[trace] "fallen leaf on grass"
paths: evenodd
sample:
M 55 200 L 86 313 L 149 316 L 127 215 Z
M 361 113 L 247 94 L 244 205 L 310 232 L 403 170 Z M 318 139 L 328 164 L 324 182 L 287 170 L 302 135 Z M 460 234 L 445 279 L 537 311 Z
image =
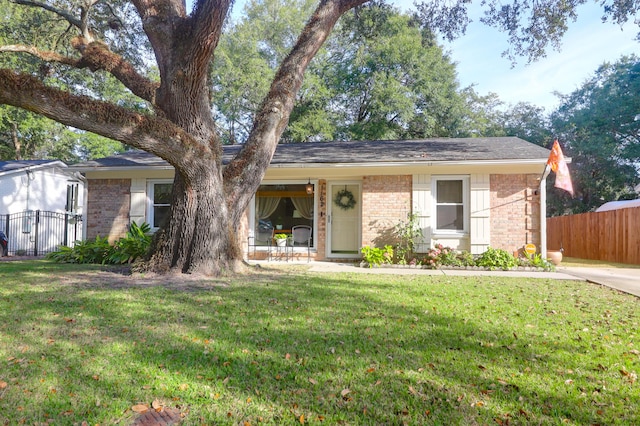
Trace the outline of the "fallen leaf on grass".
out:
M 346 388 L 341 391 L 341 396 L 344 397 L 350 393 L 351 392 L 350 389 Z
M 8 383 L 4 381 L 0 381 L 0 389 L 3 389 L 7 387 L 8 385 Z
M 309 378 L 309 382 L 314 385 L 318 384 L 318 383 L 315 379 L 311 378 Z
M 149 408 L 147 405 L 143 404 L 137 404 L 133 406 L 132 405 L 131 410 L 137 413 L 145 413 Z
M 305 423 L 305 419 L 304 415 L 300 415 L 300 417 L 298 419 L 300 423 L 300 424 L 304 424 Z
M 162 406 L 161 402 L 157 399 L 155 399 L 152 403 L 151 407 L 157 410 L 162 408 Z

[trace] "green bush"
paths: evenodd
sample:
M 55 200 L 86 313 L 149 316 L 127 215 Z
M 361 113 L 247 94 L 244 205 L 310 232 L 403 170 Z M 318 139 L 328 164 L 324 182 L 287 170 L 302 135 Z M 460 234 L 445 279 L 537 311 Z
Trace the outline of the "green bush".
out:
M 60 246 L 58 251 L 52 252 L 46 255 L 46 258 L 61 263 L 97 264 L 105 264 L 112 252 L 113 248 L 109 243 L 107 238 L 96 236 L 95 240 L 76 241 L 73 248 L 65 246 Z
M 61 263 L 98 264 L 119 264 L 130 263 L 145 255 L 148 250 L 151 243 L 150 227 L 146 222 L 139 226 L 134 221 L 125 237 L 121 238 L 112 246 L 108 243 L 108 238 L 97 236 L 94 240 L 76 241 L 74 247 L 60 246 L 58 250 L 47 254 L 46 258 Z
M 518 265 L 518 260 L 510 253 L 502 249 L 494 249 L 490 247 L 476 260 L 476 265 L 479 266 L 488 268 L 492 270 L 497 269 L 508 270 Z
M 385 247 L 381 248 L 366 246 L 362 247 L 361 251 L 363 255 L 363 260 L 368 264 L 370 268 L 374 266 L 379 266 L 385 263 L 392 263 L 393 257 L 393 247 L 389 245 L 385 245 Z
M 145 223 L 139 226 L 134 221 L 125 237 L 118 240 L 115 244 L 111 253 L 108 258 L 108 263 L 117 264 L 131 263 L 138 258 L 144 257 L 150 246 L 152 238 L 151 235 L 151 228 L 149 224 Z
M 542 268 L 548 271 L 554 271 L 555 267 L 552 263 L 543 258 L 541 254 L 535 254 L 530 256 L 517 258 L 520 266 L 527 266 L 531 267 Z
M 407 263 L 414 264 L 415 260 L 414 253 L 416 242 L 423 234 L 418 222 L 418 216 L 414 213 L 409 213 L 407 216 L 407 221 L 401 221 L 397 224 L 395 226 L 393 231 L 397 240 L 395 251 L 395 257 L 398 264 L 406 265 Z
M 474 259 L 472 255 L 465 251 L 459 252 L 450 247 L 446 247 L 441 244 L 437 244 L 435 247 L 430 249 L 426 254 L 422 262 L 420 262 L 428 268 L 435 269 L 444 266 L 470 266 L 474 265 Z

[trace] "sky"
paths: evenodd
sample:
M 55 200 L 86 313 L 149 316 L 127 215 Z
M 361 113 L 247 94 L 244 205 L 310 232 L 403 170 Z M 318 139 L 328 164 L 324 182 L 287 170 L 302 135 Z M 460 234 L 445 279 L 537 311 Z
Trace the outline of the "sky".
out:
M 474 83 L 476 92 L 484 95 L 490 92 L 497 93 L 502 101 L 508 104 L 526 102 L 543 107 L 549 113 L 559 105 L 559 98 L 552 93 L 557 91 L 563 94 L 568 94 L 581 87 L 584 82 L 593 75 L 598 67 L 605 62 L 613 63 L 623 55 L 640 54 L 640 44 L 635 39 L 640 27 L 632 22 L 627 24 L 622 29 L 619 25 L 601 22 L 601 11 L 596 4 L 583 5 L 579 10 L 577 21 L 569 24 L 568 29 L 561 43 L 560 51 L 556 51 L 549 47 L 546 57 L 527 65 L 527 58 L 519 58 L 514 67 L 509 59 L 502 57 L 501 53 L 508 47 L 507 35 L 478 22 L 479 15 L 472 18 L 475 22 L 470 25 L 465 35 L 452 43 L 441 42 L 449 52 L 453 60 L 457 64 L 458 78 L 462 88 Z
M 562 41 L 560 51 L 555 51 L 552 47 L 548 48 L 546 57 L 527 65 L 527 58 L 519 58 L 514 67 L 510 60 L 500 55 L 508 46 L 507 35 L 485 25 L 479 22 L 480 13 L 471 14 L 472 23 L 468 27 L 465 35 L 450 43 L 439 40 L 457 66 L 458 78 L 461 88 L 473 85 L 477 93 L 484 96 L 491 92 L 496 93 L 506 105 L 527 102 L 543 108 L 550 114 L 559 104 L 558 97 L 554 95 L 554 91 L 564 94 L 568 94 L 581 87 L 584 82 L 593 75 L 598 67 L 605 62 L 613 63 L 624 55 L 636 54 L 640 56 L 640 43 L 634 40 L 640 30 L 640 26 L 631 22 L 622 27 L 609 22 L 601 23 L 602 9 L 595 2 L 580 6 L 577 22 L 569 23 L 569 28 Z M 388 0 L 402 10 L 406 11 L 412 8 L 414 0 Z M 241 12 L 246 0 L 237 0 L 232 14 L 236 18 Z

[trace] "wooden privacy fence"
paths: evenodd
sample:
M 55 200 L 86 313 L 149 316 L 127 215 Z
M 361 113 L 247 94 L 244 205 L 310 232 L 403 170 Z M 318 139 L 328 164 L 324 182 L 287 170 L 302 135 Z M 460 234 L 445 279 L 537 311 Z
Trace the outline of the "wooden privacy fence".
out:
M 564 249 L 564 256 L 586 259 L 599 260 L 632 264 L 640 264 L 640 207 L 636 207 L 602 212 L 595 212 L 566 216 L 551 217 L 547 219 L 547 250 Z

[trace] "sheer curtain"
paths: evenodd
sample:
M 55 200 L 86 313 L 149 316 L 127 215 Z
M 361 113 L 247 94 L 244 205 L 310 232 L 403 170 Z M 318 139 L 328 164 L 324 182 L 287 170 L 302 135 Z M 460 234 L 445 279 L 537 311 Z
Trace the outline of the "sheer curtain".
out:
M 281 197 L 257 197 L 256 208 L 256 214 L 259 219 L 265 219 L 272 215 L 277 208 L 280 201 Z
M 303 218 L 308 219 L 313 219 L 313 210 L 314 202 L 313 197 L 290 197 L 294 206 L 300 213 Z

